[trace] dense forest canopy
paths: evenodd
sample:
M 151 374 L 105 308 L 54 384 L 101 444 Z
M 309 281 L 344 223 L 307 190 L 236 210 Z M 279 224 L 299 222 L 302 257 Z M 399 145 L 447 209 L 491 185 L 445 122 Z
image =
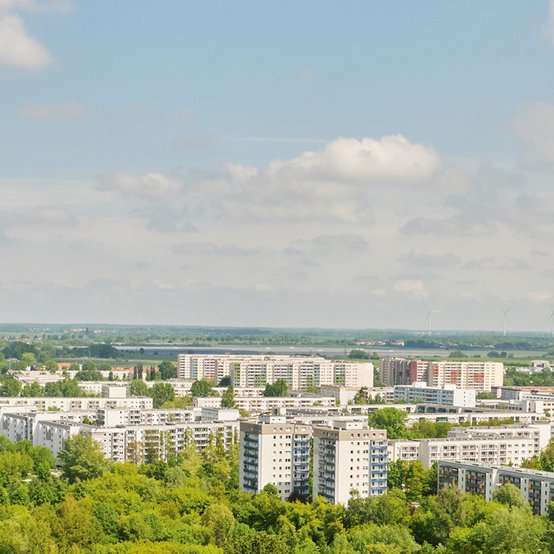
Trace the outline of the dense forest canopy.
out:
M 436 491 L 436 469 L 425 470 L 419 462 L 392 464 L 388 495 L 363 500 L 354 492 L 347 506 L 329 504 L 320 498 L 310 503 L 279 500 L 274 486 L 268 485 L 260 494 L 253 496 L 238 490 L 238 464 L 236 447 L 226 453 L 218 443 L 211 443 L 201 454 L 192 446 L 176 458 L 163 462 L 141 465 L 109 463 L 102 455 L 99 446 L 90 439 L 79 436 L 68 440 L 56 467 L 49 451 L 24 441 L 14 444 L 0 436 L 0 552 L 14 554 L 88 553 L 107 554 L 131 553 L 244 554 L 344 554 L 367 553 L 379 554 L 482 553 L 505 554 L 551 552 L 554 545 L 554 521 L 548 517 L 534 516 L 515 487 L 508 485 L 498 490 L 493 502 L 454 490 Z

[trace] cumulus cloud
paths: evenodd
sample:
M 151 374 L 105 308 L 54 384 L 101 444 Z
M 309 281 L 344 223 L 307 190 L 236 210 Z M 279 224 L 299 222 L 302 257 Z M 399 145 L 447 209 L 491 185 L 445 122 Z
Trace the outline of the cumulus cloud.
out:
M 24 117 L 31 120 L 49 122 L 61 122 L 61 123 L 82 121 L 88 117 L 89 113 L 87 107 L 78 102 L 65 102 L 58 104 L 32 104 L 24 106 L 20 109 L 20 114 Z
M 58 207 L 46 206 L 42 206 L 33 211 L 30 215 L 30 219 L 35 223 L 39 223 L 51 225 L 65 225 L 75 223 L 76 219 L 68 211 Z
M 113 190 L 125 194 L 149 197 L 156 197 L 175 196 L 182 188 L 182 183 L 181 181 L 156 172 L 150 172 L 141 174 L 123 173 L 119 173 L 108 175 L 104 175 L 100 177 L 100 188 L 107 190 Z
M 423 296 L 426 294 L 424 285 L 422 281 L 418 280 L 400 280 L 395 282 L 392 289 L 396 292 L 413 296 Z
M 393 183 L 410 184 L 423 181 L 431 177 L 438 167 L 439 155 L 431 148 L 410 142 L 401 135 L 371 139 L 339 138 L 330 142 L 322 150 L 304 152 L 298 157 L 288 160 L 275 160 L 264 169 L 241 164 L 228 164 L 223 175 L 217 180 L 212 180 L 208 187 L 203 187 L 204 193 L 211 189 L 215 192 L 211 208 L 219 210 L 222 216 L 234 219 L 252 218 L 260 220 L 276 219 L 285 220 L 325 220 L 329 221 L 371 224 L 375 220 L 370 194 L 380 190 L 380 186 Z
M 306 152 L 294 159 L 287 161 L 275 161 L 271 163 L 268 172 L 271 177 L 279 179 L 316 180 L 326 181 L 379 183 L 392 181 L 411 182 L 429 178 L 437 168 L 439 159 L 438 154 L 431 148 L 418 144 L 411 143 L 401 135 L 391 135 L 376 139 L 367 137 L 360 140 L 353 138 L 339 138 L 327 144 L 322 150 Z
M 34 70 L 46 67 L 53 63 L 53 59 L 46 47 L 27 33 L 23 20 L 18 15 L 8 12 L 4 13 L 0 12 L 0 64 L 16 68 Z
M 554 164 L 554 103 L 540 102 L 534 102 L 526 105 L 517 112 L 511 123 L 511 127 L 528 148 L 523 161 L 524 168 L 536 168 L 545 163 L 550 165 Z

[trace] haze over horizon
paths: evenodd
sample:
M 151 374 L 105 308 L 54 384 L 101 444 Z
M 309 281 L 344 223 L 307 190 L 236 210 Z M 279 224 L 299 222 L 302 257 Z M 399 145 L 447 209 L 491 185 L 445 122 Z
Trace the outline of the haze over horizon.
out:
M 503 0 L 455 2 L 300 1 L 295 3 L 122 1 L 99 4 L 75 0 L 0 0 L 0 255 L 4 267 L 0 289 L 0 321 L 11 321 L 278 327 L 425 329 L 427 312 L 434 309 L 432 329 L 501 330 L 506 309 L 506 331 L 549 331 L 554 295 L 554 189 L 554 1 Z

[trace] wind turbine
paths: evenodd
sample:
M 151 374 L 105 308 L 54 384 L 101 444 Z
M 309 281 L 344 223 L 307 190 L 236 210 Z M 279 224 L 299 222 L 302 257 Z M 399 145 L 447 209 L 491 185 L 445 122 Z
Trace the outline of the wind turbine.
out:
M 550 306 L 550 313 L 551 333 L 551 338 L 554 338 L 554 307 Z
M 425 305 L 428 311 L 427 312 L 426 320 L 427 330 L 427 335 L 431 337 L 432 318 L 432 314 L 435 313 L 439 313 L 439 310 L 434 310 L 430 309 L 425 303 Z
M 510 310 L 510 308 L 509 308 L 502 310 L 503 314 L 503 336 L 506 336 L 506 317 Z

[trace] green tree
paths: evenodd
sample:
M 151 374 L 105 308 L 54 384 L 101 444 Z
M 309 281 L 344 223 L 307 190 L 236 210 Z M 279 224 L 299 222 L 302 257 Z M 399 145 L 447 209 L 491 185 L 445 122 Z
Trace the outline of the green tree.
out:
M 166 402 L 170 402 L 174 400 L 175 396 L 174 388 L 170 384 L 166 383 L 156 383 L 149 389 L 148 394 L 153 400 L 153 404 L 154 408 L 159 408 Z
M 194 382 L 191 388 L 191 393 L 193 397 L 204 397 L 213 396 L 214 394 L 213 390 L 212 385 L 209 381 L 205 379 L 201 379 Z
M 236 408 L 236 403 L 234 397 L 234 389 L 232 385 L 229 385 L 229 386 L 222 396 L 221 407 L 226 408 Z
M 162 380 L 172 379 L 177 377 L 177 368 L 175 364 L 169 361 L 165 360 L 160 363 L 158 367 L 160 376 Z
M 529 505 L 523 496 L 519 488 L 510 483 L 506 483 L 493 492 L 493 500 L 510 507 L 527 508 L 529 509 Z
M 386 429 L 388 438 L 393 439 L 406 437 L 407 431 L 406 424 L 408 415 L 405 411 L 392 407 L 387 407 L 375 411 L 370 414 L 368 419 L 370 427 L 381 429 Z
M 278 379 L 272 384 L 267 383 L 263 393 L 264 397 L 285 397 L 289 395 L 289 386 L 287 382 L 282 379 Z
M 62 473 L 70 482 L 81 481 L 97 477 L 101 475 L 109 467 L 109 463 L 106 459 L 99 443 L 93 440 L 90 436 L 77 435 L 66 440 L 64 448 L 58 455 L 61 465 Z
M 36 358 L 34 353 L 30 352 L 26 352 L 21 355 L 21 361 L 27 366 L 34 366 L 36 363 Z
M 129 392 L 131 396 L 136 397 L 141 397 L 149 395 L 149 389 L 147 385 L 142 380 L 138 379 L 134 379 L 130 381 L 129 388 Z

